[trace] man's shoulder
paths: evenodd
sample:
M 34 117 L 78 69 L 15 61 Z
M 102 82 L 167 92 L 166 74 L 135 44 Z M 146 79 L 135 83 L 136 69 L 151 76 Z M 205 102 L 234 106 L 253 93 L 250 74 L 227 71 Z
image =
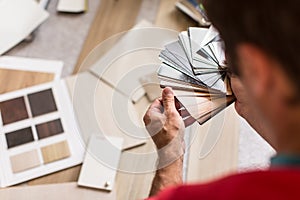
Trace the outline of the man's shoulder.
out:
M 291 197 L 295 197 L 295 194 L 299 194 L 300 169 L 275 169 L 264 171 L 255 171 L 244 173 L 235 174 L 215 181 L 203 184 L 184 185 L 167 189 L 160 194 L 159 194 L 157 198 L 153 198 L 153 200 L 174 199 L 242 199 L 286 199 Z

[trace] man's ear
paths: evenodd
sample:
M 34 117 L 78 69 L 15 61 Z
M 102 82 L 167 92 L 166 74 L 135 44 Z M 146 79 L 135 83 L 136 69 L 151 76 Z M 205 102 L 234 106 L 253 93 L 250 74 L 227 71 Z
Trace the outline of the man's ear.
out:
M 272 59 L 265 53 L 260 49 L 252 45 L 248 44 L 242 44 L 237 47 L 238 63 L 242 79 L 244 83 L 251 92 L 251 93 L 257 97 L 259 97 L 264 94 L 270 89 L 272 77 Z

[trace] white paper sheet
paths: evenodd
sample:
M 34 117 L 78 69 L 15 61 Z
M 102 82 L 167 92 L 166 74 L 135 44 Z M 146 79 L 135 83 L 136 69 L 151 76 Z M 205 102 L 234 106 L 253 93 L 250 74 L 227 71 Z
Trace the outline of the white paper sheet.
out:
M 49 15 L 46 11 L 41 8 L 35 1 L 31 0 L 2 0 L 0 3 L 0 55 L 4 53 L 13 47 L 24 39 L 35 29 L 43 22 L 46 20 Z

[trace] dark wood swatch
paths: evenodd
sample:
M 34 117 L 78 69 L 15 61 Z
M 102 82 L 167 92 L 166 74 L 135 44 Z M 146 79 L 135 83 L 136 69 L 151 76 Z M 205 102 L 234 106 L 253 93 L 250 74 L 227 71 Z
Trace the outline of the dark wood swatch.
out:
M 41 139 L 56 135 L 64 132 L 61 121 L 60 119 L 58 119 L 48 122 L 36 125 L 37 135 L 38 133 L 38 138 Z
M 57 111 L 57 109 L 54 97 L 52 91 L 52 89 L 48 89 L 48 90 L 41 91 L 36 93 L 30 94 L 28 96 L 29 101 L 32 113 L 32 114 L 34 117 L 52 112 Z
M 11 132 L 7 133 L 6 134 L 6 139 L 8 148 L 10 148 L 24 144 L 30 142 L 34 141 L 34 140 L 31 127 L 27 127 L 29 128 L 26 128 Z
M 3 123 L 4 125 L 19 121 L 28 118 L 28 113 L 25 104 L 24 97 L 21 97 L 17 98 L 1 102 L 0 105 L 1 114 Z

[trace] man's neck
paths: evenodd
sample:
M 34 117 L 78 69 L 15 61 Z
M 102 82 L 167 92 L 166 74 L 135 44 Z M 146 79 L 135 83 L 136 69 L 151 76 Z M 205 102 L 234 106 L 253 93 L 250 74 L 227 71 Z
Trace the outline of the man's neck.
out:
M 274 126 L 276 133 L 276 149 L 279 154 L 292 155 L 299 155 L 300 157 L 300 106 L 290 109 L 290 112 L 286 112 L 284 115 L 278 116 L 278 118 L 275 128 Z

